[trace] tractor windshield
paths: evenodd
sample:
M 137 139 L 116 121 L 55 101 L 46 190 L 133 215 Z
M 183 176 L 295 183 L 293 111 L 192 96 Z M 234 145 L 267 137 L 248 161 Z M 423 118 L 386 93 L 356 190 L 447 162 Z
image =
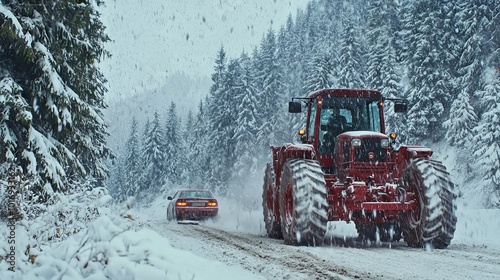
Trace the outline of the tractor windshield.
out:
M 333 97 L 327 96 L 323 98 L 321 106 L 321 125 L 326 125 L 336 109 L 338 110 L 340 115 L 346 119 L 345 131 L 367 131 L 382 132 L 380 117 L 379 99 L 375 98 L 345 97 Z
M 319 133 L 320 145 L 324 151 L 319 153 L 329 153 L 333 151 L 332 147 L 335 137 L 344 132 L 351 131 L 367 131 L 382 132 L 380 117 L 380 110 L 378 98 L 342 97 L 338 97 L 324 96 L 322 102 L 320 112 L 320 128 Z

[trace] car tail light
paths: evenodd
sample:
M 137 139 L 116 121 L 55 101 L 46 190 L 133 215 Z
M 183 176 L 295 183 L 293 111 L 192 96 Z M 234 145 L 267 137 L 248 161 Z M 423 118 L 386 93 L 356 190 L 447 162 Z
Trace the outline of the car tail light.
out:
M 184 207 L 182 206 L 187 206 L 187 202 L 184 200 L 177 200 L 176 205 L 177 206 Z
M 218 205 L 217 201 L 215 200 L 211 200 L 207 202 L 207 206 L 212 207 L 217 207 Z

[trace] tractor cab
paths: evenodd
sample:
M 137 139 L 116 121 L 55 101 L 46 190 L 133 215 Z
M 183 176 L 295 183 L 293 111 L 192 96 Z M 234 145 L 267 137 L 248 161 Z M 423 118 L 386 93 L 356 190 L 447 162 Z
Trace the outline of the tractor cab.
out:
M 308 98 L 304 98 L 306 104 L 307 116 L 306 129 L 301 141 L 312 144 L 323 171 L 327 174 L 337 174 L 340 178 L 353 177 L 365 181 L 370 174 L 373 167 L 382 163 L 386 163 L 388 159 L 386 155 L 389 148 L 389 137 L 385 135 L 385 128 L 383 107 L 384 103 L 380 92 L 372 90 L 341 89 L 331 90 L 327 89 L 312 93 Z M 291 101 L 289 107 L 291 112 L 296 112 L 301 109 L 301 103 Z M 404 110 L 398 102 L 398 111 Z M 366 170 L 366 172 L 359 172 L 359 170 Z

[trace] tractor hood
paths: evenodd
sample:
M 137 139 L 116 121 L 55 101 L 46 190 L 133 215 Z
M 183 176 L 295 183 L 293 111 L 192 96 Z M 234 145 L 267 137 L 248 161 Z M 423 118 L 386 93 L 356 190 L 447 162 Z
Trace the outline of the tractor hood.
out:
M 381 133 L 370 131 L 354 131 L 352 132 L 346 132 L 338 135 L 336 139 L 335 160 L 337 164 L 339 177 L 342 178 L 351 177 L 363 181 L 367 181 L 372 174 L 384 174 L 388 166 L 388 151 L 390 142 L 388 136 Z M 384 178 L 375 178 L 376 181 L 380 181 Z
M 357 162 L 386 162 L 387 150 L 386 150 L 389 146 L 390 142 L 388 136 L 381 133 L 370 131 L 354 131 L 352 132 L 346 132 L 337 136 L 337 143 L 341 144 L 341 149 L 337 149 L 338 152 L 342 151 L 344 157 L 348 149 L 353 157 L 349 158 L 343 158 L 346 160 Z

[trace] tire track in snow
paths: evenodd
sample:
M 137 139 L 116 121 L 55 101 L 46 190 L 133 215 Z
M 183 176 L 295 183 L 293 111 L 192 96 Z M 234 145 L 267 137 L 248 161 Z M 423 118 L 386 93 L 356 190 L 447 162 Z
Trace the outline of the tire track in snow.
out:
M 282 275 L 275 275 L 281 279 L 379 279 L 381 275 L 374 275 L 364 272 L 357 272 L 351 268 L 338 265 L 320 256 L 303 250 L 304 247 L 296 247 L 283 244 L 281 240 L 274 240 L 264 237 L 255 235 L 234 233 L 203 226 L 197 227 L 195 226 L 191 229 L 197 232 L 206 239 L 218 242 L 225 246 L 229 246 L 238 249 L 241 253 L 234 256 L 241 259 L 242 263 L 248 266 L 249 262 L 246 259 L 248 255 L 268 265 L 277 265 L 282 267 Z M 257 267 L 257 272 L 263 272 L 261 268 Z M 289 273 L 289 277 L 285 276 Z
M 227 264 L 241 267 L 255 274 L 263 276 L 269 279 L 286 279 L 290 280 L 319 279 L 407 279 L 416 277 L 420 279 L 448 279 L 452 278 L 469 279 L 495 279 L 500 272 L 500 252 L 486 246 L 472 246 L 464 244 L 452 244 L 446 249 L 429 252 L 422 249 L 407 247 L 404 242 L 364 245 L 352 240 L 332 239 L 321 247 L 296 247 L 283 244 L 282 240 L 271 239 L 267 237 L 253 234 L 229 232 L 206 225 L 179 225 L 175 223 L 167 223 L 155 221 L 144 224 L 165 236 L 169 239 L 174 247 L 191 251 L 200 256 L 220 261 Z M 402 263 L 410 264 L 400 267 Z

